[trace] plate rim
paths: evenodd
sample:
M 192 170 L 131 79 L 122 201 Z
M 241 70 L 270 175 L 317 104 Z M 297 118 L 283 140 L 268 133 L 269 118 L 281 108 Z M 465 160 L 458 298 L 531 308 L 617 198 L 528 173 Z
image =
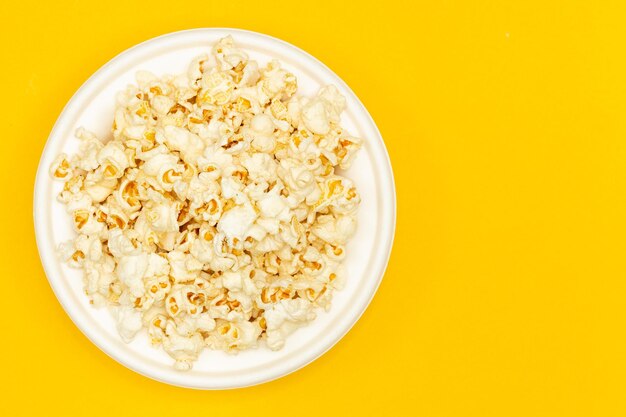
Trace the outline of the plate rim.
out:
M 61 306 L 74 324 L 90 342 L 112 359 L 132 371 L 154 380 L 174 386 L 203 390 L 235 389 L 256 385 L 274 380 L 292 373 L 308 365 L 326 353 L 342 339 L 360 319 L 369 306 L 381 283 L 388 266 L 395 237 L 397 217 L 397 201 L 395 183 L 390 157 L 379 129 L 365 106 L 348 85 L 330 68 L 314 56 L 294 45 L 275 37 L 250 30 L 221 27 L 189 29 L 168 33 L 145 40 L 117 54 L 98 69 L 77 89 L 65 105 L 54 123 L 41 154 L 37 169 L 34 186 L 33 207 L 33 219 L 38 253 L 48 282 Z M 158 372 L 150 373 L 123 357 L 118 357 L 105 340 L 99 337 L 97 329 L 91 329 L 80 321 L 79 312 L 75 311 L 69 296 L 56 282 L 63 277 L 53 277 L 51 262 L 61 263 L 56 256 L 47 252 L 42 243 L 48 234 L 43 229 L 47 223 L 37 215 L 41 209 L 40 192 L 49 182 L 47 166 L 43 166 L 45 156 L 50 150 L 50 144 L 57 136 L 66 115 L 93 84 L 106 75 L 108 69 L 115 63 L 128 58 L 161 41 L 193 34 L 200 34 L 209 32 L 219 33 L 225 35 L 244 34 L 274 43 L 278 43 L 298 54 L 303 55 L 334 77 L 336 82 L 349 92 L 360 108 L 359 109 L 368 120 L 376 133 L 376 139 L 383 151 L 385 175 L 380 177 L 391 187 L 385 197 L 391 197 L 386 203 L 390 206 L 390 215 L 383 226 L 387 231 L 387 246 L 381 268 L 377 274 L 377 282 L 348 325 L 333 334 L 322 348 L 310 354 L 289 369 L 271 373 L 262 378 L 239 384 L 226 384 L 189 385 L 158 376 Z

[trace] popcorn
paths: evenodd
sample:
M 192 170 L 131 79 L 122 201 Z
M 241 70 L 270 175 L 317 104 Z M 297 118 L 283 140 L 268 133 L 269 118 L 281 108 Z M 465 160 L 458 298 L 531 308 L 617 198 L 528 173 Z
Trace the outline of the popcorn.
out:
M 172 107 L 176 104 L 174 100 L 168 96 L 162 95 L 156 95 L 151 98 L 150 102 L 151 106 L 155 111 L 157 113 L 161 115 L 166 115 Z
M 182 282 L 191 281 L 198 277 L 199 273 L 202 269 L 203 264 L 197 260 L 190 254 L 185 253 L 178 251 L 171 251 L 167 253 L 167 260 L 171 268 L 170 275 L 177 282 Z
M 94 134 L 83 129 L 79 128 L 76 133 L 77 138 L 81 139 L 81 142 L 77 156 L 77 167 L 86 171 L 95 170 L 99 165 L 97 158 L 98 151 L 102 148 L 103 144 Z
M 179 151 L 183 160 L 188 163 L 193 164 L 195 163 L 198 157 L 202 155 L 205 146 L 203 140 L 188 130 L 176 126 L 168 125 L 170 126 L 165 126 L 163 130 L 164 142 L 170 150 Z
M 62 180 L 71 177 L 72 172 L 72 168 L 70 163 L 67 158 L 67 154 L 59 154 L 53 163 L 50 168 L 50 173 L 53 179 L 58 179 Z
M 111 138 L 101 138 L 81 128 L 75 133 L 81 142 L 76 156 L 59 155 L 50 168 L 50 176 L 65 183 L 57 200 L 67 206 L 77 237 L 59 246 L 59 257 L 73 267 L 82 269 L 85 292 L 95 306 L 109 307 L 123 341 L 129 342 L 145 328 L 153 344 L 159 345 L 172 357 L 176 370 L 189 370 L 205 347 L 234 353 L 262 345 L 279 350 L 293 331 L 315 319 L 317 308 L 330 308 L 333 290 L 341 288 L 347 275 L 342 266 L 348 240 L 354 232 L 360 198 L 354 184 L 335 170 L 349 168 L 362 142 L 340 128 L 340 117 L 347 104 L 335 86 L 323 87 L 313 98 L 297 97 L 297 78 L 275 60 L 262 67 L 234 44 L 230 36 L 216 43 L 211 54 L 196 58 L 184 75 L 160 77 L 145 71 L 137 73 L 136 84 L 117 94 Z
M 149 202 L 144 208 L 149 227 L 156 232 L 177 232 L 179 229 L 177 220 L 179 212 L 177 203 L 172 202 L 162 201 L 157 203 L 153 202 Z
M 102 171 L 102 175 L 104 179 L 116 179 L 121 177 L 130 164 L 123 145 L 116 142 L 110 142 L 99 150 L 96 158 Z
M 276 350 L 282 348 L 284 345 L 286 337 L 298 327 L 314 319 L 316 314 L 313 311 L 314 306 L 309 301 L 301 298 L 295 299 L 281 299 L 278 303 L 274 303 L 272 307 L 266 311 L 264 316 L 266 325 L 267 344 L 270 349 Z
M 216 330 L 211 336 L 208 343 L 212 348 L 230 351 L 250 348 L 256 346 L 258 337 L 262 331 L 259 325 L 246 321 L 236 321 L 232 322 L 226 321 L 221 321 L 221 324 L 217 326 Z
M 236 68 L 241 64 L 245 64 L 248 59 L 247 54 L 234 46 L 234 39 L 230 35 L 218 41 L 218 42 L 213 49 L 213 53 L 222 70 L 226 70 Z
M 142 329 L 143 325 L 141 319 L 142 316 L 140 312 L 133 308 L 128 306 L 116 306 L 111 310 L 116 320 L 117 325 L 117 329 L 123 341 L 128 343 L 133 339 L 138 332 Z
M 174 323 L 168 321 L 165 331 L 165 337 L 162 342 L 164 350 L 176 361 L 174 366 L 178 370 L 184 371 L 191 369 L 193 361 L 195 361 L 204 344 L 203 338 L 198 332 L 188 336 L 182 335 L 178 332 Z
M 248 236 L 248 231 L 255 221 L 257 216 L 256 212 L 250 204 L 247 204 L 235 207 L 223 214 L 217 226 L 218 231 L 224 234 L 229 243 L 233 243 L 236 238 L 240 241 L 245 240 Z

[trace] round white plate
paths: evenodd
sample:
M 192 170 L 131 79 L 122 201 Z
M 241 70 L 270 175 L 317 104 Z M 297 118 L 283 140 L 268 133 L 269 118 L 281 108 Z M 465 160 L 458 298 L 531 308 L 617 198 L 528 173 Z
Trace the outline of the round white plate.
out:
M 49 137 L 40 161 L 34 192 L 34 217 L 37 245 L 46 274 L 57 297 L 72 320 L 93 343 L 118 362 L 141 374 L 169 384 L 200 389 L 217 389 L 247 386 L 275 379 L 303 367 L 332 347 L 356 322 L 368 305 L 380 283 L 389 258 L 395 227 L 395 190 L 389 158 L 378 129 L 363 105 L 345 83 L 327 67 L 304 51 L 272 37 L 247 31 L 215 28 L 189 30 L 165 35 L 142 43 L 118 55 L 99 70 L 75 93 L 59 117 Z M 281 351 L 272 351 L 263 346 L 234 355 L 206 349 L 190 372 L 180 372 L 172 368 L 173 360 L 160 348 L 152 347 L 144 331 L 130 344 L 124 343 L 118 335 L 112 318 L 106 308 L 96 309 L 90 305 L 84 293 L 80 271 L 69 268 L 58 260 L 55 252 L 59 244 L 73 237 L 70 217 L 55 199 L 63 184 L 51 180 L 48 171 L 55 156 L 62 152 L 74 153 L 79 145 L 73 133 L 81 126 L 105 138 L 110 136 L 116 93 L 132 83 L 137 70 L 148 70 L 158 75 L 184 72 L 193 58 L 203 53 L 209 53 L 213 44 L 230 33 L 237 44 L 262 65 L 272 59 L 277 59 L 298 78 L 299 94 L 314 95 L 322 85 L 335 84 L 347 99 L 347 108 L 342 117 L 342 124 L 351 134 L 362 138 L 364 144 L 353 165 L 345 174 L 355 182 L 362 197 L 356 234 L 347 248 L 347 277 L 345 289 L 336 292 L 329 313 L 320 311 L 316 320 L 292 334 Z

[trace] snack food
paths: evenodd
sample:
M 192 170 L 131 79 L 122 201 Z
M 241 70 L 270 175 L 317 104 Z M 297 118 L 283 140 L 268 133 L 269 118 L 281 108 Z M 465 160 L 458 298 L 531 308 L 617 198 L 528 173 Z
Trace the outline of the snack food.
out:
M 53 177 L 66 182 L 58 200 L 66 204 L 79 236 L 59 248 L 64 260 L 84 270 L 85 290 L 95 305 L 111 307 L 122 339 L 129 341 L 145 326 L 154 344 L 160 344 L 174 358 L 177 369 L 189 369 L 203 347 L 233 351 L 254 347 L 262 339 L 271 349 L 281 348 L 290 332 L 314 319 L 317 307 L 328 308 L 333 289 L 340 287 L 344 277 L 341 265 L 347 240 L 354 231 L 359 196 L 351 181 L 335 173 L 335 168 L 347 168 L 361 143 L 339 128 L 339 116 L 346 103 L 334 86 L 325 87 L 311 99 L 296 96 L 296 78 L 274 61 L 261 69 L 226 37 L 216 44 L 211 55 L 194 59 L 186 75 L 159 77 L 143 72 L 137 75 L 137 84 L 118 95 L 111 140 L 103 141 L 81 128 L 76 134 L 82 142 L 77 156 L 60 155 L 50 169 Z

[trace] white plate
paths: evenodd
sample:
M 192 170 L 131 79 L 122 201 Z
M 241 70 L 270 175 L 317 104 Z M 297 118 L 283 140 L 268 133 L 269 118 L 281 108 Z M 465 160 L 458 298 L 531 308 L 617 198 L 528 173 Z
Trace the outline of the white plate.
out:
M 387 152 L 377 127 L 360 101 L 342 80 L 323 64 L 302 50 L 272 37 L 247 31 L 228 29 L 196 29 L 169 34 L 147 41 L 120 54 L 95 73 L 73 96 L 59 117 L 49 137 L 39 164 L 34 193 L 34 219 L 38 249 L 50 285 L 69 316 L 88 338 L 112 358 L 138 373 L 169 384 L 202 389 L 217 389 L 247 386 L 275 379 L 303 367 L 332 347 L 355 323 L 366 308 L 379 285 L 389 258 L 395 227 L 395 192 L 392 172 Z M 145 332 L 129 344 L 122 342 L 116 331 L 113 320 L 107 310 L 92 308 L 83 292 L 80 271 L 69 268 L 55 257 L 59 243 L 73 237 L 70 217 L 55 199 L 63 184 L 51 180 L 48 174 L 49 166 L 60 152 L 74 153 L 78 146 L 73 132 L 81 125 L 103 137 L 110 136 L 115 94 L 134 81 L 137 70 L 148 70 L 158 74 L 184 72 L 192 59 L 202 53 L 207 53 L 215 42 L 228 34 L 260 64 L 276 58 L 298 77 L 299 94 L 313 95 L 322 85 L 335 84 L 347 99 L 347 110 L 342 117 L 342 124 L 351 134 L 363 138 L 364 144 L 347 176 L 354 180 L 362 197 L 356 234 L 347 248 L 347 281 L 344 289 L 336 292 L 329 313 L 320 312 L 314 322 L 291 335 L 282 351 L 271 351 L 264 347 L 231 355 L 206 349 L 190 372 L 180 372 L 173 369 L 173 360 L 160 348 L 151 347 Z

